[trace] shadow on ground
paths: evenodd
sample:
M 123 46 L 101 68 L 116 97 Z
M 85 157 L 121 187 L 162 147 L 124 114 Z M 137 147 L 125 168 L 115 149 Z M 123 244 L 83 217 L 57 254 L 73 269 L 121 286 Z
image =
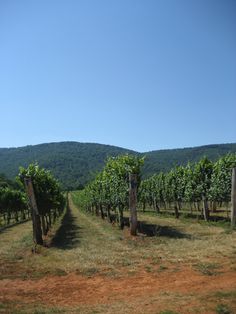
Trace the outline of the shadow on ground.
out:
M 209 221 L 216 222 L 230 222 L 230 215 L 228 211 L 228 216 L 222 216 L 221 214 L 227 212 L 224 210 L 218 210 L 218 208 L 216 212 L 214 212 L 210 210 L 209 213 Z M 194 219 L 195 220 L 204 221 L 204 219 L 203 212 L 188 212 L 184 210 L 180 210 L 182 211 L 179 211 L 180 218 Z M 173 210 L 164 210 L 160 212 L 157 214 L 164 217 L 171 217 L 175 218 L 175 214 Z M 150 214 L 149 213 L 153 214 L 155 212 L 152 210 L 145 210 L 145 211 L 141 213 L 146 214 Z
M 192 235 L 184 233 L 177 229 L 173 227 L 169 226 L 161 226 L 153 224 L 149 224 L 145 222 L 142 221 L 138 223 L 138 232 L 144 234 L 149 237 L 159 236 L 161 237 L 162 236 L 172 238 L 184 238 L 191 239 L 192 237 Z
M 5 233 L 3 232 L 9 231 L 7 230 L 13 227 L 18 225 L 23 224 L 31 220 L 31 218 L 30 218 L 17 222 L 14 223 L 9 225 L 3 226 L 0 227 L 0 233 Z
M 76 217 L 73 216 L 70 208 L 68 207 L 67 211 L 65 215 L 62 220 L 60 228 L 57 231 L 51 243 L 51 247 L 53 247 L 66 250 L 71 249 L 72 249 L 78 246 L 80 242 L 79 237 L 80 239 L 80 232 L 79 232 L 81 228 L 78 225 L 76 221 Z
M 177 229 L 173 227 L 169 226 L 162 226 L 154 224 L 151 224 L 144 221 L 138 221 L 138 233 L 140 233 L 147 236 L 148 237 L 163 236 L 171 238 L 183 238 L 192 239 L 193 237 L 192 235 L 184 233 Z M 124 221 L 125 226 L 128 227 L 129 227 L 129 218 L 125 218 Z

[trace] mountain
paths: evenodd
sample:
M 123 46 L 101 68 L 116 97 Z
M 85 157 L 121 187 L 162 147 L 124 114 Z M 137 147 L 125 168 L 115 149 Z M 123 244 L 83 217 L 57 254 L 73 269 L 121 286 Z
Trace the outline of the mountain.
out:
M 214 161 L 225 155 L 229 153 L 236 153 L 236 143 L 229 144 L 220 144 L 208 145 L 196 147 L 177 149 L 158 150 L 149 152 L 143 155 L 146 155 L 145 162 L 143 168 L 143 173 L 145 178 L 155 173 L 162 171 L 167 172 L 173 167 L 177 165 L 185 165 L 189 162 L 195 162 L 199 161 L 202 157 L 207 156 L 210 160 Z
M 17 148 L 0 148 L 0 173 L 4 174 L 11 179 L 17 175 L 20 166 L 27 167 L 29 163 L 37 161 L 39 165 L 47 169 L 51 170 L 55 177 L 59 179 L 65 188 L 75 188 L 85 184 L 93 178 L 96 172 L 100 171 L 104 167 L 104 162 L 108 156 L 115 156 L 128 153 L 134 153 L 133 151 L 113 146 L 107 145 L 89 143 L 69 142 L 61 142 L 57 143 L 51 143 L 35 145 L 31 145 Z
M 50 170 L 61 182 L 64 188 L 73 189 L 80 187 L 90 181 L 95 175 L 99 171 L 103 168 L 105 160 L 109 156 L 116 156 L 128 153 L 142 156 L 145 155 L 145 163 L 143 169 L 143 176 L 147 177 L 159 171 L 167 171 L 175 165 L 184 165 L 189 161 L 193 162 L 198 161 L 201 157 L 206 156 L 213 160 L 215 160 L 229 152 L 236 153 L 236 143 L 230 144 L 211 145 L 189 148 L 161 150 L 153 151 L 145 153 L 141 153 L 119 147 L 108 145 L 90 143 L 68 142 L 61 142 L 57 143 L 51 143 L 35 145 L 31 145 L 17 148 L 0 148 L 0 172 L 12 180 L 18 173 L 19 166 L 27 167 L 29 163 L 36 161 L 42 166 Z

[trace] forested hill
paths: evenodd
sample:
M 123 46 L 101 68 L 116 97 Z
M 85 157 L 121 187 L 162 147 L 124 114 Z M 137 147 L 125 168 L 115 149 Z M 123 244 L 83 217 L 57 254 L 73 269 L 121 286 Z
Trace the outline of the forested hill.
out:
M 58 143 L 49 143 L 36 145 L 32 145 L 16 148 L 0 148 L 0 173 L 4 173 L 9 178 L 14 178 L 18 172 L 20 166 L 26 167 L 30 163 L 36 161 L 43 167 L 52 171 L 56 178 L 58 178 L 65 188 L 78 188 L 81 184 L 83 185 L 92 179 L 96 172 L 100 171 L 104 166 L 104 162 L 108 156 L 115 156 L 127 153 L 135 153 L 132 151 L 114 146 L 90 143 L 68 142 L 60 142 Z
M 19 166 L 27 166 L 30 162 L 37 161 L 42 166 L 51 170 L 56 177 L 61 181 L 64 187 L 76 189 L 79 185 L 83 185 L 91 180 L 97 172 L 101 170 L 107 157 L 110 156 L 115 156 L 127 153 L 132 154 L 145 155 L 146 157 L 143 169 L 143 176 L 147 177 L 156 172 L 163 171 L 167 171 L 175 165 L 185 164 L 189 161 L 198 161 L 201 157 L 206 156 L 213 160 L 230 152 L 236 152 L 236 143 L 232 144 L 222 144 L 180 149 L 160 150 L 144 153 L 143 154 L 122 148 L 108 145 L 88 143 L 70 142 L 60 142 L 21 147 L 17 148 L 0 148 L 0 173 L 5 174 L 8 178 L 13 179 L 18 173 Z
M 236 153 L 236 143 L 232 143 L 230 144 L 218 144 L 202 146 L 187 148 L 178 149 L 158 150 L 145 153 L 146 157 L 143 169 L 143 173 L 145 177 L 149 177 L 151 175 L 160 171 L 164 171 L 164 172 L 169 170 L 173 167 L 177 165 L 185 165 L 189 162 L 196 162 L 200 160 L 203 156 L 207 156 L 210 160 L 215 161 L 220 157 L 229 153 Z

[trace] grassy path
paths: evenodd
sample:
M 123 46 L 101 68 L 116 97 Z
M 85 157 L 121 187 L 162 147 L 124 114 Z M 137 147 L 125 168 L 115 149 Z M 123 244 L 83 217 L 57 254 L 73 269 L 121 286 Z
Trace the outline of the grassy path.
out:
M 78 210 L 69 197 L 69 211 L 62 220 L 62 225 L 58 230 L 52 242 L 52 245 L 50 249 L 51 257 L 56 256 L 57 267 L 64 267 L 64 270 L 68 272 L 73 271 L 86 274 L 99 272 L 106 270 L 110 271 L 113 267 L 117 265 L 117 258 L 127 253 L 130 249 L 127 245 L 123 244 L 123 239 L 121 231 L 105 222 L 100 220 L 96 217 L 90 216 Z
M 171 218 L 163 218 L 147 214 L 140 214 L 139 218 L 142 222 L 142 233 L 137 237 L 130 237 L 128 229 L 122 231 L 97 217 L 92 216 L 79 210 L 73 202 L 70 194 L 69 203 L 69 209 L 55 227 L 51 235 L 51 243 L 49 248 L 41 247 L 36 255 L 31 253 L 32 241 L 32 234 L 30 222 L 11 228 L 0 233 L 1 252 L 0 265 L 0 313 L 46 313 L 163 313 L 168 310 L 177 313 L 216 313 L 216 306 L 224 306 L 236 311 L 236 258 L 236 233 L 227 233 L 224 229 L 179 221 Z
M 31 222 L 27 222 L 8 229 L 0 233 L 0 265 L 10 261 L 13 267 L 17 260 L 17 267 L 24 268 L 21 273 L 23 277 L 28 276 L 39 277 L 45 274 L 66 274 L 72 272 L 89 275 L 97 273 L 112 276 L 124 275 L 124 268 L 126 274 L 132 274 L 143 269 L 151 272 L 155 268 L 167 268 L 169 263 L 178 265 L 186 264 L 191 266 L 200 263 L 213 263 L 221 265 L 225 262 L 232 267 L 236 267 L 236 243 L 236 233 L 226 233 L 222 228 L 185 222 L 170 218 L 163 218 L 153 215 L 139 213 L 139 218 L 142 222 L 141 229 L 144 233 L 135 238 L 129 236 L 128 228 L 122 231 L 99 218 L 80 211 L 69 197 L 69 210 L 55 227 L 51 235 L 52 239 L 50 248 L 41 248 L 38 254 L 31 254 L 32 240 L 32 229 Z M 8 273 L 2 269 L 6 278 Z

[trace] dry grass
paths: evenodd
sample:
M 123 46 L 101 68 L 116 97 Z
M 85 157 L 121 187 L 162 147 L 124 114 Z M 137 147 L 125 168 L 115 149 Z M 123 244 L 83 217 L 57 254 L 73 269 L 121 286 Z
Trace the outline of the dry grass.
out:
M 193 221 L 179 220 L 169 217 L 158 216 L 150 213 L 139 213 L 140 231 L 137 237 L 130 237 L 128 227 L 122 231 L 103 220 L 80 211 L 70 200 L 71 212 L 65 214 L 61 221 L 57 223 L 48 241 L 50 248 L 43 247 L 38 249 L 38 254 L 31 254 L 32 240 L 31 222 L 25 223 L 6 230 L 0 234 L 0 279 L 9 278 L 37 279 L 49 275 L 63 276 L 69 273 L 74 273 L 88 277 L 88 278 L 99 275 L 116 280 L 130 276 L 135 277 L 137 273 L 148 274 L 155 276 L 165 273 L 170 276 L 174 273 L 179 271 L 185 267 L 191 268 L 203 276 L 220 276 L 222 269 L 236 270 L 236 232 L 229 232 L 221 227 L 197 223 Z M 181 306 L 187 306 L 189 299 L 197 304 L 193 313 L 215 313 L 218 300 L 231 306 L 235 296 L 235 290 L 226 291 L 224 296 L 219 292 L 215 294 L 206 295 L 203 297 L 209 299 L 210 308 L 206 309 L 201 299 L 203 296 L 195 295 L 183 296 L 173 292 L 166 294 L 159 293 L 157 297 L 136 298 L 134 302 L 129 301 L 125 302 L 116 301 L 111 304 L 84 305 L 69 308 L 38 305 L 32 305 L 20 304 L 18 311 L 14 304 L 0 304 L 0 313 L 11 313 L 11 308 L 14 308 L 15 313 L 121 313 L 139 313 L 143 312 L 146 305 L 145 313 L 169 313 L 181 313 Z M 152 311 L 161 301 L 169 306 L 158 311 Z
M 0 313 L 28 314 L 52 314 L 56 313 L 77 314 L 110 314 L 119 313 L 130 314 L 134 313 L 141 314 L 145 313 L 154 314 L 179 314 L 186 313 L 201 314 L 205 313 L 210 314 L 231 314 L 235 313 L 235 304 L 232 306 L 232 297 L 235 297 L 236 290 L 234 291 L 228 296 L 218 296 L 218 291 L 214 294 L 207 294 L 203 297 L 195 294 L 191 294 L 183 297 L 183 295 L 179 293 L 160 293 L 157 295 L 144 298 L 140 297 L 132 301 L 118 301 L 100 304 L 92 305 L 68 306 L 50 306 L 36 303 L 34 304 L 30 304 L 19 302 L 15 304 L 11 303 L 0 304 Z M 194 304 L 194 307 L 189 307 Z
M 230 263 L 235 261 L 236 257 L 236 232 L 231 232 L 220 227 L 199 223 L 196 221 L 180 220 L 154 215 L 139 213 L 139 218 L 143 223 L 145 225 L 150 225 L 157 226 L 156 236 L 152 239 L 150 244 L 155 249 L 155 253 L 160 252 L 162 258 L 170 262 L 174 262 L 178 261 L 192 264 L 199 261 L 204 262 L 210 259 L 215 260 L 228 259 Z
M 213 263 L 230 265 L 232 269 L 236 268 L 236 232 L 229 233 L 220 227 L 184 221 L 153 215 L 139 213 L 140 227 L 141 233 L 135 238 L 130 236 L 127 228 L 123 231 L 98 218 L 77 210 L 76 205 L 70 202 L 71 212 L 62 219 L 63 227 L 58 224 L 52 233 L 54 237 L 50 248 L 40 248 L 37 254 L 31 254 L 31 226 L 30 222 L 6 230 L 0 234 L 1 243 L 0 252 L 2 261 L 8 262 L 19 265 L 28 270 L 28 276 L 38 277 L 47 274 L 56 274 L 61 275 L 71 272 L 81 273 L 90 276 L 97 273 L 113 276 L 118 276 L 122 273 L 132 274 L 141 269 L 145 269 L 149 272 L 160 270 L 160 264 L 167 268 L 169 264 L 188 264 L 196 268 L 196 264 Z M 4 277 L 7 278 L 7 272 L 4 272 Z M 24 270 L 21 275 L 25 277 Z
M 1 242 L 0 249 L 0 255 L 1 257 L 14 251 L 20 246 L 22 246 L 22 242 L 25 242 L 25 238 L 29 236 L 30 233 L 31 235 L 32 226 L 32 222 L 29 221 L 15 226 L 11 228 L 4 229 L 4 230 L 0 232 L 0 238 Z
M 150 267 L 150 264 L 156 264 L 181 263 L 193 265 L 200 262 L 203 263 L 213 260 L 228 262 L 231 266 L 235 263 L 236 237 L 236 233 L 226 233 L 224 229 L 219 227 L 202 225 L 198 223 L 191 223 L 174 219 L 155 216 L 150 216 L 139 213 L 139 218 L 142 222 L 141 226 L 144 230 L 144 233 L 139 233 L 137 238 L 130 237 L 128 229 L 122 231 L 100 219 L 82 212 L 78 212 L 77 208 L 71 203 L 72 215 L 75 221 L 74 223 L 80 227 L 76 231 L 78 241 L 73 248 L 66 250 L 66 254 L 64 254 L 65 248 L 54 248 L 50 252 L 50 257 L 57 257 L 57 264 L 60 269 L 67 265 L 64 270 L 68 272 L 76 270 L 82 273 L 94 273 L 101 272 L 109 275 L 110 273 L 119 275 L 120 271 L 124 274 L 124 267 L 127 273 L 133 273 L 144 267 Z M 157 233 L 152 236 L 146 236 L 145 231 L 150 232 L 150 228 L 154 228 Z

